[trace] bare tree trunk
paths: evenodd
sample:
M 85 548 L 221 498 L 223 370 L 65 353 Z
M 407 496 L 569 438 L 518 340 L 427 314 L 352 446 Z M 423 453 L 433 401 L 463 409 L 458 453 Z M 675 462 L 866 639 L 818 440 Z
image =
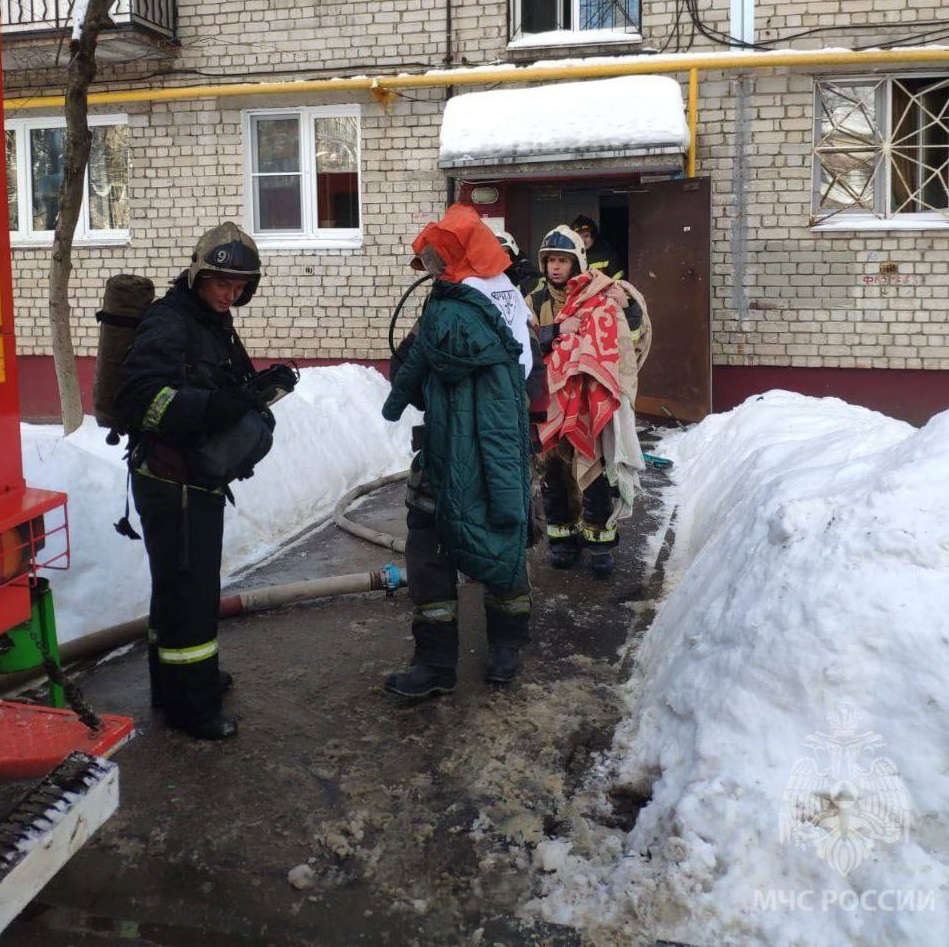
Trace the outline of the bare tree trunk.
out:
M 88 89 L 96 74 L 95 54 L 99 31 L 109 22 L 108 11 L 115 0 L 89 0 L 79 38 L 71 42 L 65 99 L 66 135 L 63 178 L 59 196 L 59 212 L 54 233 L 49 282 L 49 310 L 52 348 L 59 390 L 64 431 L 68 435 L 82 424 L 83 412 L 70 324 L 69 282 L 72 266 L 71 254 L 75 231 L 82 205 L 85 173 L 91 147 L 91 133 L 88 127 Z

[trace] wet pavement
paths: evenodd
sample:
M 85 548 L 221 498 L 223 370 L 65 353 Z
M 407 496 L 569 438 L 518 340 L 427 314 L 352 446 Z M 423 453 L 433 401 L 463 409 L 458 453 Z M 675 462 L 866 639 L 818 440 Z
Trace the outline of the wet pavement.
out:
M 585 942 L 575 931 L 543 924 L 529 905 L 538 887 L 531 851 L 542 838 L 569 837 L 586 773 L 609 743 L 621 710 L 616 685 L 625 680 L 624 663 L 651 617 L 669 519 L 661 504 L 667 473 L 647 468 L 635 516 L 621 523 L 616 574 L 607 581 L 593 579 L 586 562 L 566 573 L 549 569 L 542 546 L 530 552 L 534 599 L 533 638 L 521 676 L 510 687 L 489 686 L 482 677 L 487 651 L 478 584 L 461 585 L 459 686 L 455 694 L 412 706 L 396 702 L 380 686 L 387 674 L 404 666 L 411 654 L 410 603 L 406 592 L 350 594 L 225 620 L 220 631 L 222 665 L 235 676 L 225 707 L 240 723 L 238 738 L 221 744 L 201 743 L 167 728 L 149 705 L 144 641 L 73 673 L 96 712 L 132 715 L 137 736 L 113 756 L 120 769 L 120 808 L 0 937 L 1 947 L 76 947 L 113 943 L 174 947 L 403 945 L 413 947 L 452 945 L 579 947 Z M 329 525 L 303 536 L 225 591 L 374 571 L 403 557 Z M 384 533 L 404 537 L 404 486 L 394 483 L 356 501 L 349 518 Z M 616 824 L 631 816 L 616 799 Z M 16 787 L 4 786 L 0 805 Z

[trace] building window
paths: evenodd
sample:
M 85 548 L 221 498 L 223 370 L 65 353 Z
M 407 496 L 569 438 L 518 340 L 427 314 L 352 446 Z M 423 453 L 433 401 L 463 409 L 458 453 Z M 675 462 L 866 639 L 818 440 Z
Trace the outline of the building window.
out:
M 360 127 L 358 107 L 314 107 L 245 112 L 247 222 L 250 232 L 266 245 L 354 246 L 361 242 L 360 179 Z
M 908 76 L 867 79 L 821 80 L 817 81 L 814 162 L 814 224 L 840 227 L 869 226 L 883 220 L 891 227 L 949 226 L 949 77 Z
M 614 30 L 629 32 L 638 32 L 640 25 L 640 0 L 512 0 L 512 32 L 515 39 L 525 35 L 557 31 Z
M 59 213 L 59 196 L 64 170 L 66 133 L 65 120 L 11 118 L 5 122 L 6 172 L 11 240 L 15 245 L 51 242 Z M 129 127 L 125 116 L 90 116 L 88 120 L 92 136 L 91 149 L 85 177 L 83 201 L 74 239 L 81 242 L 127 242 L 129 235 L 128 183 L 129 177 Z

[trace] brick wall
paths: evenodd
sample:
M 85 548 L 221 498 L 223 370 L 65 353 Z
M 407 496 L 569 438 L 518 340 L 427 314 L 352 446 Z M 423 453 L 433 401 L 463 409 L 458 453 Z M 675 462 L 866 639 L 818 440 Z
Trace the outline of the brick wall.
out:
M 949 369 L 949 342 L 944 303 L 949 282 L 949 232 L 936 231 L 820 233 L 810 229 L 813 128 L 813 75 L 798 70 L 701 73 L 696 170 L 713 184 L 712 298 L 714 363 L 722 366 Z M 397 299 L 417 275 L 407 267 L 410 240 L 444 207 L 448 185 L 436 165 L 444 88 L 407 90 L 385 105 L 362 93 L 299 97 L 249 96 L 123 105 L 132 125 L 131 240 L 127 247 L 75 247 L 73 276 L 74 340 L 79 355 L 94 355 L 97 330 L 94 318 L 107 275 L 125 270 L 146 273 L 162 285 L 184 267 L 199 233 L 223 219 L 243 219 L 242 108 L 355 101 L 361 108 L 364 245 L 358 250 L 267 250 L 259 293 L 239 317 L 252 356 L 374 360 L 387 358 L 389 320 Z M 258 0 L 241 4 L 180 1 L 181 54 L 168 64 L 142 63 L 102 68 L 98 90 L 418 71 L 451 63 L 475 65 L 505 60 L 506 2 L 452 4 L 452 42 L 449 54 L 444 7 L 417 0 L 397 3 L 318 3 L 302 8 L 291 0 Z M 898 0 L 844 2 L 759 4 L 757 30 L 761 40 L 833 23 L 866 24 L 866 31 L 825 32 L 788 44 L 801 48 L 883 41 L 940 15 L 935 5 Z M 41 249 L 14 250 L 19 351 L 28 356 L 49 354 L 46 303 L 49 251 Z M 643 35 L 652 48 L 708 50 L 721 48 L 675 24 L 676 2 L 644 4 Z M 7 97 L 57 88 L 59 73 L 8 73 Z M 703 15 L 706 26 L 728 31 L 727 0 L 717 0 Z M 151 74 L 170 67 L 174 71 L 159 80 Z

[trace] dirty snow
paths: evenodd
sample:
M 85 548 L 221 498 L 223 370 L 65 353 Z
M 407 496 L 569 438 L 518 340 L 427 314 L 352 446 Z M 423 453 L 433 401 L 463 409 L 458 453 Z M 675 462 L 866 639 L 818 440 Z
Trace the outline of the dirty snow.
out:
M 552 839 L 510 805 L 511 773 L 482 771 L 498 804 L 483 817 L 512 831 L 544 877 L 543 893 L 527 907 L 529 914 L 578 928 L 597 947 L 631 947 L 661 939 L 705 947 L 754 944 L 942 947 L 946 940 L 949 836 L 949 726 L 944 697 L 949 663 L 949 412 L 919 429 L 840 401 L 773 392 L 664 438 L 658 450 L 673 459 L 676 545 L 667 568 L 667 591 L 623 689 L 626 711 L 613 743 L 572 807 L 569 829 Z M 379 414 L 387 382 L 371 369 L 340 366 L 306 370 L 298 392 L 277 405 L 277 445 L 252 480 L 237 485 L 237 507 L 227 511 L 225 570 L 236 573 L 332 510 L 338 497 L 355 485 L 407 466 L 409 421 L 387 426 Z M 74 561 L 69 572 L 51 574 L 60 628 L 67 639 L 145 612 L 148 582 L 141 545 L 118 537 L 111 527 L 124 505 L 124 476 L 119 453 L 90 422 L 65 441 L 57 428 L 23 425 L 25 473 L 31 486 L 68 490 Z M 610 807 L 619 796 L 646 802 L 632 829 L 619 829 Z

